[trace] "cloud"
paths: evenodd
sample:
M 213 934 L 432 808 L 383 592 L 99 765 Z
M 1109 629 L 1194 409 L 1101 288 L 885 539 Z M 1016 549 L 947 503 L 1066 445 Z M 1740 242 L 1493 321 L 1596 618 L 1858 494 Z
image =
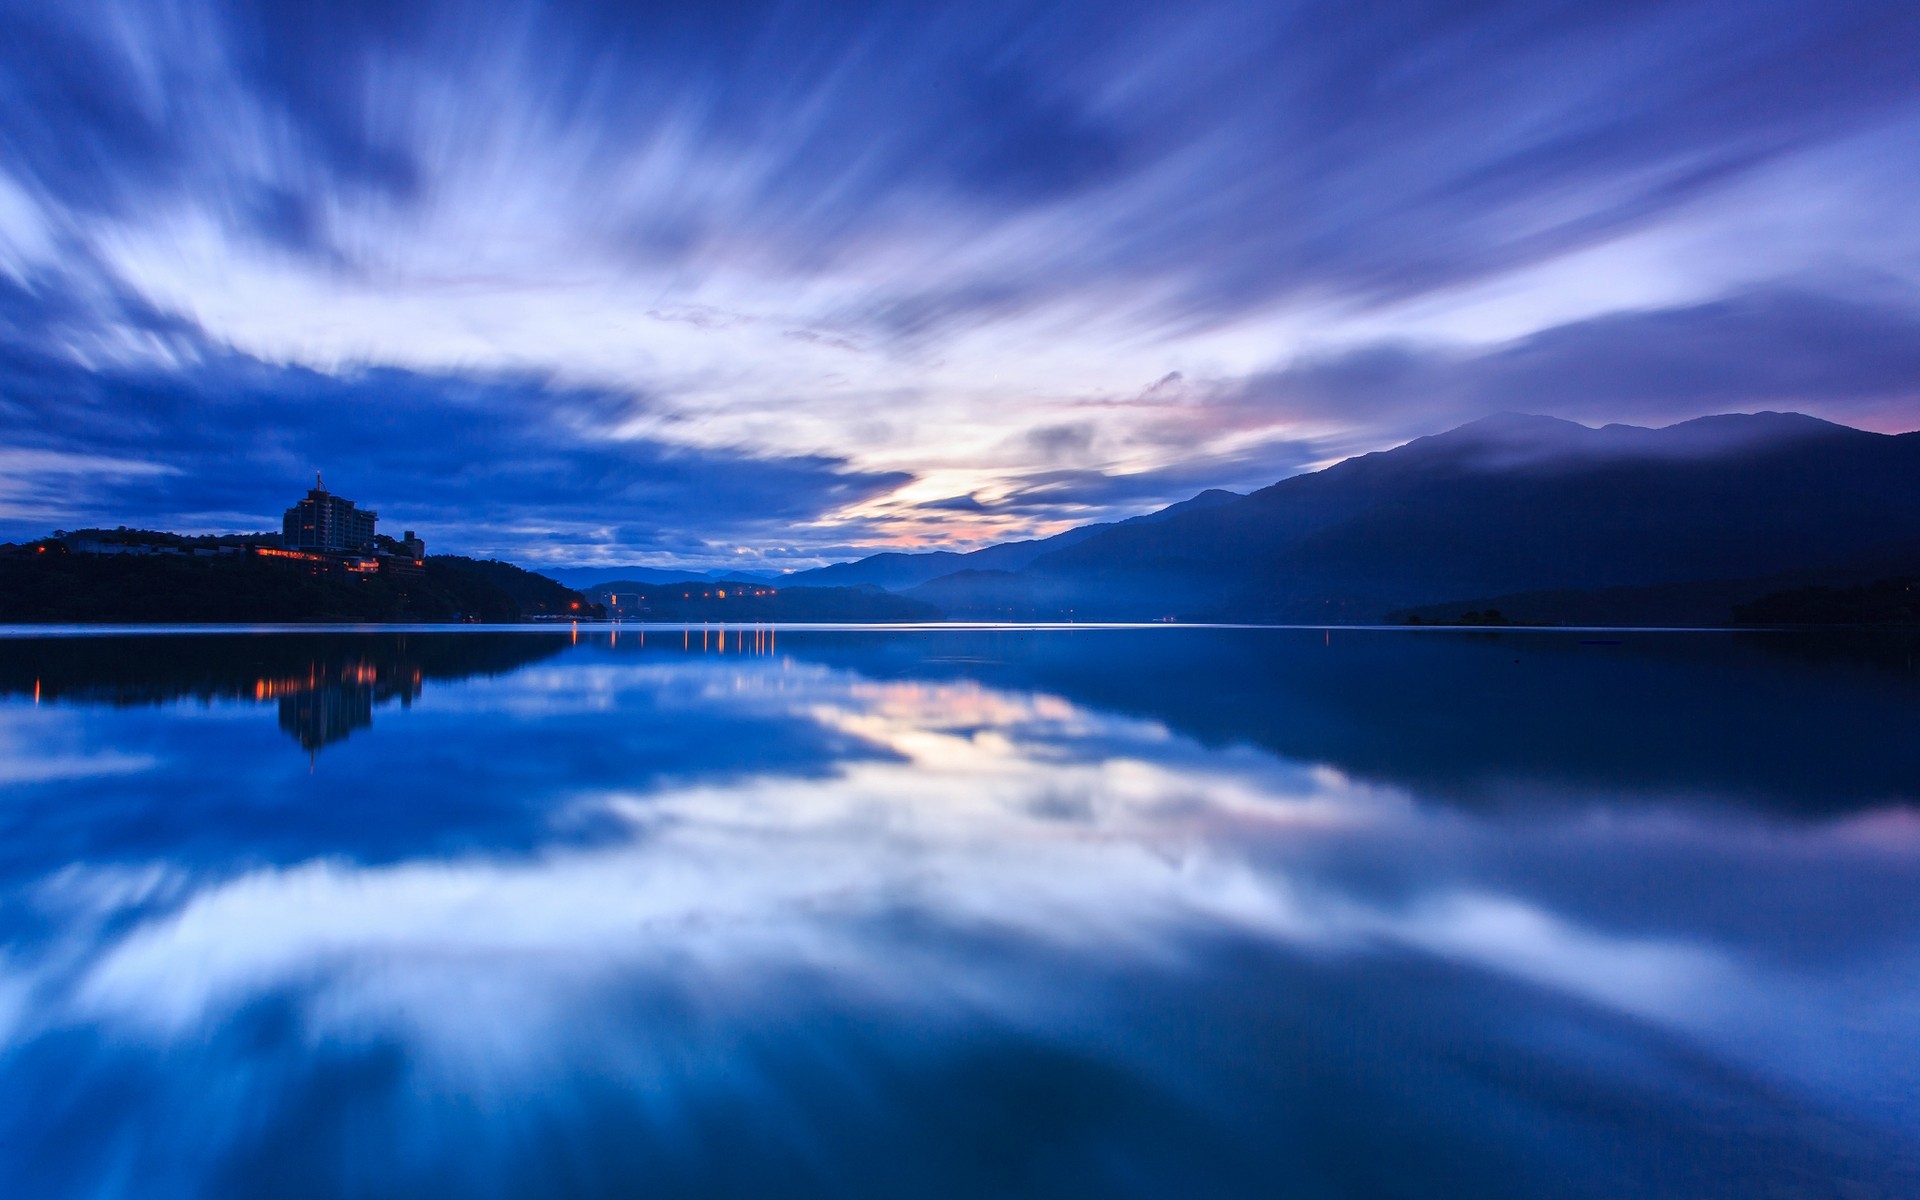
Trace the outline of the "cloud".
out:
M 808 329 L 796 329 L 785 332 L 783 336 L 793 340 L 842 350 L 854 353 L 862 353 L 861 347 L 850 340 L 836 335 Z
M 377 366 L 328 371 L 265 362 L 191 338 L 192 359 L 89 365 L 33 346 L 35 337 L 59 344 L 59 330 L 40 319 L 0 340 L 0 414 L 12 442 L 1 457 L 0 526 L 15 535 L 41 535 L 53 525 L 148 524 L 181 529 L 275 528 L 279 512 L 305 489 L 312 470 L 324 470 L 334 488 L 381 512 L 389 524 L 418 528 L 441 550 L 509 554 L 536 562 L 662 554 L 739 562 L 731 547 L 739 541 L 778 541 L 840 509 L 891 491 L 911 479 L 906 473 L 861 471 L 828 456 L 768 456 L 745 449 L 702 449 L 621 434 L 620 425 L 649 408 L 645 395 L 561 386 L 538 374 L 426 373 Z M 0 283 L 0 314 L 25 307 L 20 290 Z
M 992 511 L 972 495 L 960 495 L 922 503 L 918 507 L 922 509 L 943 512 L 981 513 Z
M 792 661 L 694 658 L 593 645 L 385 717 L 408 728 L 321 777 L 329 803 L 296 803 L 308 770 L 290 744 L 261 749 L 240 726 L 271 730 L 273 707 L 216 705 L 169 724 L 158 779 L 108 776 L 14 811 L 6 888 L 16 916 L 0 978 L 6 1092 L 49 1100 L 5 1109 L 18 1172 L 101 1193 L 135 1172 L 148 1193 L 206 1192 L 205 1180 L 421 1178 L 417 1193 L 479 1192 L 498 1179 L 563 1180 L 584 1161 L 611 1164 L 600 1178 L 666 1195 L 712 1192 L 707 1152 L 721 1144 L 724 1180 L 847 1193 L 847 1174 L 796 1176 L 787 1146 L 859 1166 L 880 1112 L 946 1163 L 964 1163 L 1034 1104 L 1066 1178 L 1096 1177 L 1118 1142 L 1078 1135 L 1137 1110 L 1148 1141 L 1184 1121 L 1283 1131 L 1290 1113 L 1328 1113 L 1327 1077 L 1355 1081 L 1340 1103 L 1363 1154 L 1388 1114 L 1537 1104 L 1543 1079 L 1676 1137 L 1739 1128 L 1840 1129 L 1833 1158 L 1819 1139 L 1765 1143 L 1746 1193 L 1805 1161 L 1809 1179 L 1902 1159 L 1898 1140 L 1863 1140 L 1857 1130 L 1910 1128 L 1898 1103 L 1863 1107 L 1857 1082 L 1912 1077 L 1912 1054 L 1886 1054 L 1911 990 L 1910 848 L 1888 849 L 1885 831 L 1745 819 L 1723 804 L 1551 808 L 1523 820 L 1465 815 L 1313 765 L 1171 735 L 1157 723 L 1032 691 L 1018 663 L 937 655 L 923 667 L 822 634 Z M 1273 1059 L 1276 1045 L 1300 1062 L 1223 1117 L 1194 1102 Z M 65 706 L 32 710 L 34 745 L 83 729 L 95 740 L 137 728 Z M 1257 1192 L 1287 1170 L 1292 1142 L 1251 1136 L 1276 1150 L 1221 1190 Z M 731 1114 L 747 1109 L 776 1154 L 741 1167 Z M 611 1128 L 618 1143 L 524 1136 L 531 1122 Z M 157 1131 L 110 1157 L 71 1128 Z M 1166 1158 L 1167 1193 L 1193 1181 L 1191 1140 Z M 1686 883 L 1652 905 L 1644 889 L 1594 885 L 1620 876 Z M 1587 1103 L 1550 1131 L 1585 1146 L 1595 1126 Z M 1060 1104 L 1083 1085 L 1128 1099 L 1124 1108 Z M 990 1193 L 1005 1180 L 962 1174 L 951 1195 Z M 1142 1079 L 1167 1090 L 1165 1107 L 1134 1108 Z M 464 1170 L 434 1174 L 452 1127 Z M 856 1175 L 857 1191 L 895 1194 L 899 1178 Z M 1511 1159 L 1490 1159 L 1475 1179 L 1511 1181 Z M 1664 1135 L 1648 1177 L 1673 1159 Z M 864 674 L 808 660 L 864 661 Z
M 1842 421 L 1906 430 L 1916 425 L 1914 402 L 1920 401 L 1920 303 L 1897 295 L 1872 302 L 1809 290 L 1772 288 L 1748 290 L 1695 305 L 1605 314 L 1483 348 L 1382 341 L 1304 358 L 1227 389 L 1206 410 L 1208 420 L 1249 425 L 1297 420 L 1423 433 L 1499 411 L 1525 411 L 1588 420 L 1676 420 L 1720 412 L 1786 407 Z
M 1697 305 L 1656 311 L 1616 313 L 1546 330 L 1500 349 L 1473 372 L 1478 393 L 1515 402 L 1545 398 L 1552 408 L 1589 414 L 1664 415 L 1707 408 L 1808 407 L 1843 415 L 1876 412 L 1884 402 L 1920 399 L 1920 304 L 1882 304 L 1806 291 L 1753 290 Z
M 995 314 L 1102 282 L 1170 280 L 1177 309 L 1216 316 L 1288 295 L 1339 293 L 1382 298 L 1422 292 L 1553 255 L 1656 217 L 1761 165 L 1896 112 L 1918 95 L 1904 48 L 1920 36 L 1920 16 L 1898 5 L 1767 0 L 1733 17 L 1711 2 L 1637 8 L 1511 3 L 1441 8 L 1405 0 L 1359 11 L 1331 3 L 1259 4 L 1218 0 L 1168 12 L 1154 5 L 980 4 L 904 12 L 881 5 L 727 4 L 710 13 L 592 4 L 333 6 L 322 20 L 294 6 L 158 6 L 104 16 L 86 4 L 10 11 L 12 87 L 0 103 L 13 169 L 51 203 L 81 215 L 127 217 L 179 203 L 207 212 L 229 230 L 333 266 L 391 267 L 397 239 L 432 235 L 468 205 L 564 204 L 544 218 L 575 233 L 574 255 L 611 254 L 702 273 L 739 268 L 804 272 L 859 260 L 880 268 L 878 296 L 847 307 L 897 335 Z M 991 254 L 953 253 L 930 278 L 914 267 L 969 240 L 1025 221 L 1030 232 Z
M 1025 442 L 1043 461 L 1054 462 L 1067 458 L 1083 455 L 1092 448 L 1099 433 L 1093 422 L 1080 421 L 1048 425 L 1027 431 L 1023 436 Z
M 1313 440 L 1267 437 L 1232 451 L 1195 455 L 1163 467 L 1133 470 L 1097 469 L 1043 470 L 1010 479 L 1008 491 L 992 505 L 996 511 L 1026 512 L 1051 515 L 1078 510 L 1089 519 L 1110 519 L 1135 512 L 1155 510 L 1212 488 L 1247 491 L 1310 468 L 1328 455 L 1325 449 Z
M 71 442 L 28 423 L 39 449 L 123 457 L 97 415 L 124 401 L 129 429 L 254 430 L 264 445 L 220 452 L 288 472 L 323 440 L 296 414 L 335 381 L 355 422 L 443 450 L 434 470 L 520 500 L 474 524 L 477 545 L 686 546 L 774 538 L 903 478 L 949 472 L 926 495 L 1024 493 L 1009 511 L 1055 520 L 1086 512 L 1036 506 L 1046 494 L 1146 503 L 1157 486 L 1256 486 L 1252 471 L 1295 466 L 1292 442 L 1361 450 L 1498 406 L 1621 417 L 1781 388 L 1703 342 L 1628 370 L 1607 348 L 1680 327 L 1653 307 L 1728 291 L 1708 266 L 1671 254 L 1654 280 L 1580 259 L 1675 226 L 1802 229 L 1802 238 L 1744 237 L 1740 286 L 1783 295 L 1778 280 L 1877 226 L 1920 162 L 1900 130 L 1920 112 L 1919 9 L 1869 0 L 1627 5 L 1259 2 L 884 5 L 746 0 L 691 6 L 543 3 L 287 6 L 203 2 L 30 4 L 0 0 L 10 34 L 0 54 L 0 323 L 12 329 L 10 414 L 47 395 L 88 396 Z M 1432 343 L 1419 318 L 1472 327 L 1472 295 L 1550 286 L 1578 320 L 1492 354 Z M 1784 377 L 1840 406 L 1818 364 L 1878 302 L 1849 284 Z M 1920 284 L 1920 244 L 1895 230 L 1875 264 L 1898 283 Z M 1778 183 L 1817 158 L 1823 209 L 1808 220 Z M 158 502 L 147 522 L 194 510 L 183 495 L 119 491 L 95 506 Z M 868 512 L 822 538 L 847 545 L 905 529 Z M 1892 423 L 1905 396 L 1878 384 L 1845 410 Z M 1787 318 L 1703 307 L 1697 336 Z M 255 512 L 266 492 L 236 488 L 220 503 Z M 1137 394 L 1089 427 L 1086 402 Z M 643 421 L 619 426 L 620 397 L 645 397 Z M 1279 353 L 1288 364 L 1239 389 L 1215 383 L 1256 373 Z M 1272 414 L 1321 422 L 1303 433 Z
M 1693 940 L 1584 926 L 1535 900 L 1468 888 L 1446 875 L 1403 883 L 1413 896 L 1386 901 L 1341 887 L 1337 870 L 1286 870 L 1277 859 L 1306 839 L 1337 858 L 1377 839 L 1431 834 L 1442 853 L 1459 851 L 1446 820 L 1329 770 L 1244 757 L 1204 757 L 1154 725 L 1081 708 L 1056 697 L 933 680 L 881 683 L 803 663 L 796 669 L 735 675 L 722 719 L 707 674 L 690 665 L 595 665 L 505 686 L 676 705 L 675 730 L 703 745 L 716 734 L 769 724 L 768 744 L 833 755 L 830 772 L 787 761 L 735 763 L 602 789 L 568 780 L 570 816 L 600 820 L 601 836 L 530 855 L 477 854 L 380 862 L 311 857 L 214 873 L 180 903 L 157 906 L 119 870 L 68 872 L 59 892 L 123 918 L 104 930 L 58 995 L 68 1021 L 109 1023 L 132 1035 L 192 1034 L 263 994 L 307 985 L 332 994 L 302 1011 L 319 1029 L 349 1013 L 382 1029 L 399 1016 L 406 1034 L 457 1042 L 475 1032 L 437 993 L 471 969 L 529 953 L 562 967 L 507 986 L 521 1015 L 564 1022 L 589 990 L 638 974 L 688 978 L 753 1010 L 791 998 L 765 979 L 826 974 L 877 1003 L 964 988 L 969 972 L 942 935 L 991 933 L 1095 958 L 1164 960 L 1199 930 L 1223 930 L 1328 954 L 1373 955 L 1413 946 L 1661 1020 L 1684 1021 L 1704 990 L 1740 978 L 1731 956 Z M 914 993 L 897 992 L 898 928 L 871 920 L 878 907 L 913 913 L 921 933 Z M 580 739 L 617 709 L 540 707 L 548 727 L 507 736 Z M 366 988 L 368 977 L 425 968 L 425 990 Z M 397 995 L 432 1001 L 417 1012 L 384 1008 Z M 1061 836 L 1062 799 L 1085 830 Z M 658 738 L 627 721 L 615 738 Z

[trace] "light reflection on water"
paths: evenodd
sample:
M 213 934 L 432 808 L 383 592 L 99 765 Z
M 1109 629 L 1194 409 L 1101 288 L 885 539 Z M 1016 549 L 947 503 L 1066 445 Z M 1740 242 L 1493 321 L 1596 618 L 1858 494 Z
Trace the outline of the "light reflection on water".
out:
M 1646 635 L 1595 648 L 1570 635 L 1167 630 L 830 632 L 707 631 L 548 632 L 0 640 L 0 914 L 0 1188 L 10 1195 L 1451 1195 L 1911 1195 L 1920 1177 L 1920 894 L 1920 692 L 1905 645 Z

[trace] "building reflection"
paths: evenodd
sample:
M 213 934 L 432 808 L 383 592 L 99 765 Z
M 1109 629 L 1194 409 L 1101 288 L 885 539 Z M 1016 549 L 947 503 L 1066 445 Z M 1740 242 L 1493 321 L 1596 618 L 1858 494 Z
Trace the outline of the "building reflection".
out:
M 738 657 L 771 657 L 780 653 L 783 641 L 773 626 L 705 623 L 680 626 L 547 627 L 508 632 L 332 632 L 70 636 L 0 639 L 0 698 L 16 695 L 35 703 L 76 703 L 122 707 L 159 706 L 185 701 L 254 703 L 275 706 L 279 727 L 311 755 L 374 725 L 376 709 L 395 703 L 408 708 L 431 682 L 506 674 L 576 647 L 631 653 L 655 650 Z
M 311 661 L 306 675 L 256 679 L 254 693 L 256 700 L 277 700 L 280 727 L 311 753 L 372 725 L 374 707 L 397 700 L 406 708 L 421 694 L 423 673 L 418 663 L 390 660 L 384 663 L 362 658 L 343 663 Z
M 311 755 L 373 725 L 375 709 L 396 702 L 406 708 L 422 695 L 426 682 L 505 674 L 562 652 L 570 644 L 566 636 L 544 630 L 508 633 L 280 634 L 210 636 L 38 638 L 0 641 L 0 696 L 19 695 L 40 703 L 74 702 L 118 707 L 159 706 L 190 700 L 272 704 L 277 708 L 279 726 Z
M 331 742 L 342 740 L 355 730 L 372 726 L 374 701 L 371 691 L 364 689 L 325 688 L 301 694 L 284 696 L 279 699 L 279 725 L 312 754 Z

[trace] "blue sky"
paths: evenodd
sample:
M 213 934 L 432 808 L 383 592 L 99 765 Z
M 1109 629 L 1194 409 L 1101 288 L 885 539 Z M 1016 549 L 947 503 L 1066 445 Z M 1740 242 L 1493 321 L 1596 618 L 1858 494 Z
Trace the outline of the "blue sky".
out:
M 539 563 L 799 566 L 883 546 L 966 546 L 1154 508 L 1210 486 L 1242 488 L 1504 409 L 1650 424 L 1733 410 L 1796 409 L 1879 430 L 1920 426 L 1920 69 L 1920 7 L 1898 2 L 1518 3 L 840 4 L 0 3 L 0 538 L 92 523 L 235 530 L 270 525 L 318 467 L 335 487 L 444 548 Z

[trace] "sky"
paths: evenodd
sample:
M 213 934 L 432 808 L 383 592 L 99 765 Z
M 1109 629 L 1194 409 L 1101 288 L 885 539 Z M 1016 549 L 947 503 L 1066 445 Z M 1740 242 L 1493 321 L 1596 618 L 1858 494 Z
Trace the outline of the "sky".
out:
M 1886 432 L 1920 427 L 1920 7 L 1900 0 L 1441 3 L 1286 0 L 903 3 L 416 3 L 0 2 L 0 540 L 95 524 L 210 531 L 270 529 L 313 476 L 444 550 L 550 566 L 804 567 L 884 548 L 965 548 L 1148 511 L 1214 486 L 1241 490 L 1504 410 L 1655 425 L 1723 411 L 1794 410 Z

